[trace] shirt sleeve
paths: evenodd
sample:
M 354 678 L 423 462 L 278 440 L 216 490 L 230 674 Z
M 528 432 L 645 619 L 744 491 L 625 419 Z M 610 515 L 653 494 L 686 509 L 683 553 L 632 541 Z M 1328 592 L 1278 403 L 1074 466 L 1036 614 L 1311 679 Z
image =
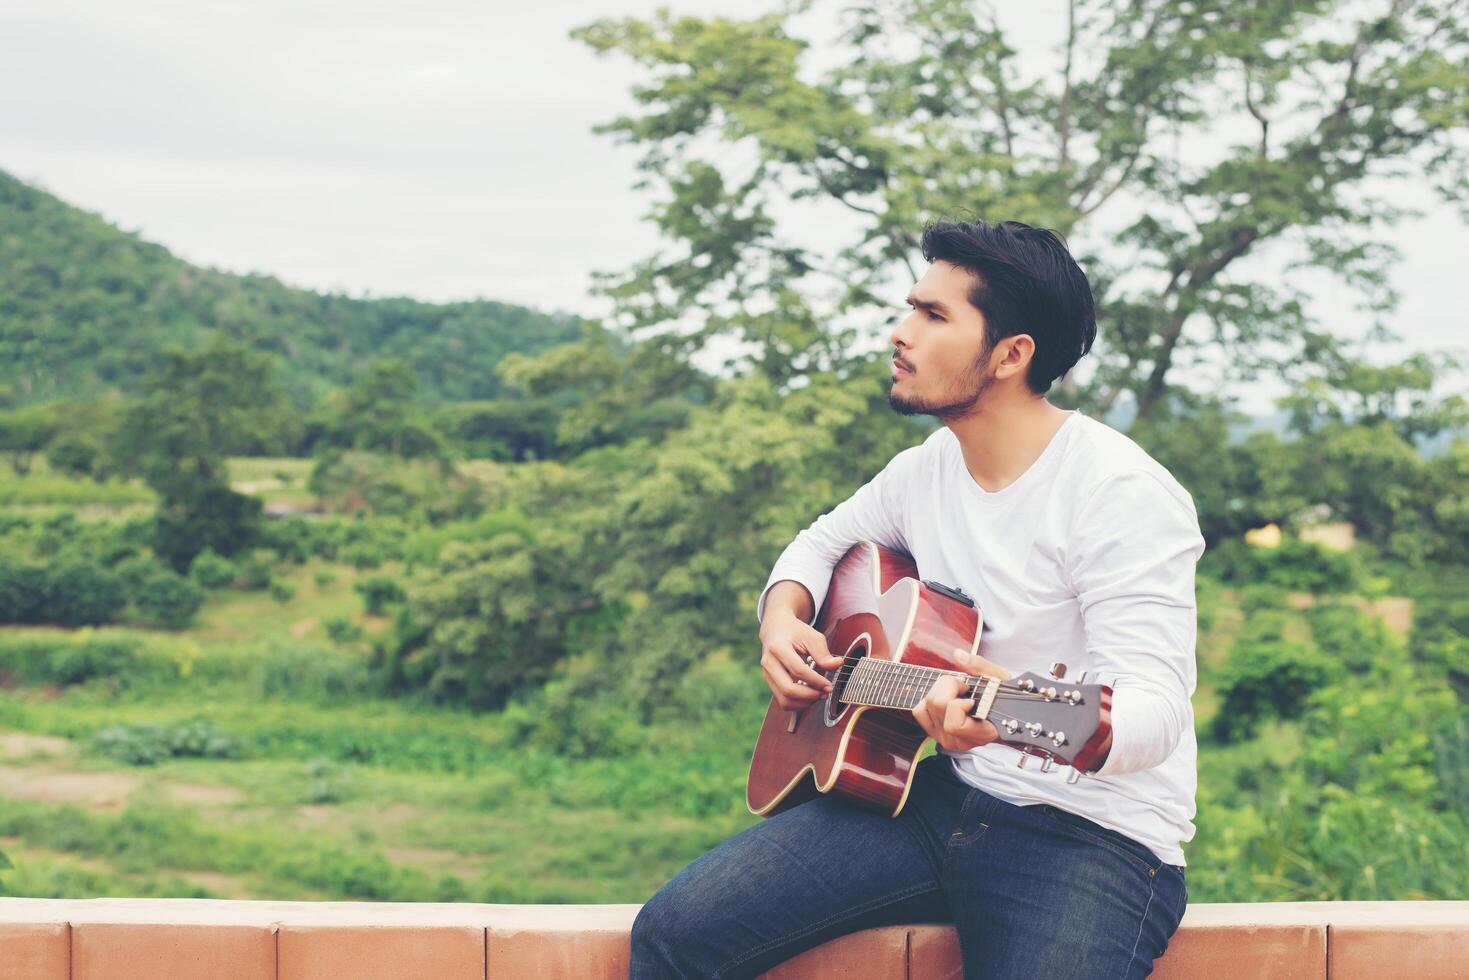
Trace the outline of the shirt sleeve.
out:
M 757 622 L 763 621 L 764 606 L 770 589 L 780 580 L 794 580 L 805 586 L 813 600 L 812 622 L 819 615 L 835 566 L 850 548 L 859 541 L 868 540 L 890 549 L 911 552 L 906 540 L 903 507 L 906 485 L 924 447 L 920 444 L 900 452 L 874 477 L 851 496 L 798 533 L 778 558 L 757 603 Z
M 1195 566 L 1205 547 L 1192 500 L 1184 491 L 1171 489 L 1153 473 L 1135 469 L 1110 477 L 1093 492 L 1079 513 L 1069 564 L 1072 585 L 1079 599 L 1091 670 L 1100 682 L 1113 686 L 1111 749 L 1098 777 L 1142 771 L 1161 764 L 1172 754 L 1193 718 L 1191 698 L 1196 686 L 1197 604 L 1195 590 Z

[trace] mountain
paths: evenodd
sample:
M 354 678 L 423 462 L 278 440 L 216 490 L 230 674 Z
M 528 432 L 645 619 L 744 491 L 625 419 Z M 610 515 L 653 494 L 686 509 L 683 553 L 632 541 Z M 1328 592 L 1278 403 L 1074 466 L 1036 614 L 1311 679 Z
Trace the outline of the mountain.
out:
M 580 337 L 581 319 L 486 300 L 431 305 L 405 298 L 361 299 L 289 287 L 270 276 L 233 274 L 192 265 L 167 251 L 0 170 L 0 407 L 92 394 L 113 388 L 129 392 L 169 345 L 196 347 L 211 334 L 224 333 L 277 356 L 279 375 L 298 404 L 306 405 L 327 388 L 347 385 L 369 359 L 400 356 L 414 367 L 427 400 L 436 404 L 504 395 L 495 367 L 508 351 L 533 353 Z

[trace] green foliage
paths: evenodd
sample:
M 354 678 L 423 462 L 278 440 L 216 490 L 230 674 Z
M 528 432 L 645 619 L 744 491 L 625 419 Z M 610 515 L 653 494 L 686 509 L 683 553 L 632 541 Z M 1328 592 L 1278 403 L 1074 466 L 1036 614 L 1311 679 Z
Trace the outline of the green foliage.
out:
M 331 447 L 343 447 L 407 458 L 427 457 L 442 462 L 448 458 L 448 447 L 439 433 L 432 428 L 427 415 L 419 405 L 419 381 L 408 362 L 397 359 L 379 359 L 371 362 L 349 389 L 336 395 L 326 410 L 328 418 L 316 441 L 318 451 Z
M 1410 647 L 1415 661 L 1434 671 L 1442 673 L 1459 692 L 1462 700 L 1469 704 L 1469 598 L 1452 591 L 1423 597 L 1416 603 Z
M 374 357 L 402 358 L 411 365 L 431 403 L 500 397 L 509 393 L 494 369 L 508 351 L 534 352 L 577 337 L 579 319 L 490 301 L 429 304 L 401 298 L 370 300 L 291 289 L 270 276 L 233 275 L 186 264 L 166 251 L 0 171 L 0 294 L 9 298 L 0 319 L 0 388 L 13 402 L 41 402 L 69 395 L 92 395 L 113 387 L 135 392 L 143 376 L 163 362 L 168 346 L 198 348 L 218 334 L 246 339 L 252 348 L 278 357 L 284 385 L 298 406 L 308 405 L 331 388 L 350 384 L 358 366 Z M 47 342 L 35 342 L 40 329 Z
M 211 723 L 203 719 L 176 726 L 140 725 L 118 725 L 105 728 L 93 734 L 88 746 L 94 751 L 134 766 L 151 766 L 167 759 L 184 757 L 224 759 L 235 758 L 240 755 L 240 746 L 237 740 L 215 729 Z
M 1232 584 L 1261 586 L 1280 591 L 1300 591 L 1313 593 L 1350 592 L 1357 588 L 1363 577 L 1360 561 L 1353 552 L 1330 551 L 1314 543 L 1285 537 L 1276 548 L 1251 545 L 1238 538 L 1220 541 L 1206 552 L 1201 564 L 1224 581 Z
M 275 577 L 270 580 L 268 591 L 271 597 L 276 601 L 283 604 L 289 602 L 295 597 L 296 591 L 295 586 L 285 578 Z
M 275 643 L 269 645 L 259 657 L 253 669 L 252 686 L 259 697 L 280 699 L 289 698 L 327 702 L 342 702 L 366 696 L 375 689 L 375 682 L 365 663 L 359 658 L 326 648 L 307 645 Z
M 234 342 L 215 337 L 200 351 L 169 350 L 162 368 L 144 378 L 142 395 L 127 407 L 117 431 L 118 452 L 129 471 L 142 477 L 161 499 L 154 517 L 153 550 L 179 571 L 187 570 L 194 556 L 205 548 L 230 556 L 244 549 L 258 537 L 262 506 L 259 499 L 235 493 L 229 486 L 224 453 L 269 449 L 292 420 L 282 388 L 274 381 L 272 359 Z
M 1257 731 L 1261 722 L 1269 718 L 1296 718 L 1307 697 L 1331 677 L 1334 668 L 1331 662 L 1310 646 L 1288 641 L 1283 637 L 1281 627 L 1282 617 L 1270 611 L 1264 611 L 1250 617 L 1240 638 L 1231 649 L 1227 660 L 1216 676 L 1215 683 L 1222 696 L 1222 702 L 1213 724 L 1213 737 L 1227 743 Z
M 187 661 L 167 649 L 149 647 L 134 637 L 85 629 L 68 634 L 52 632 L 0 634 L 0 673 L 21 684 L 68 686 L 86 684 L 98 679 L 106 680 L 119 690 L 130 685 L 142 685 L 160 678 L 177 678 L 188 670 Z
M 194 557 L 189 567 L 189 577 L 203 589 L 223 589 L 232 584 L 236 575 L 236 568 L 232 562 L 210 549 L 206 548 Z
M 353 584 L 353 588 L 363 599 L 365 610 L 372 615 L 383 615 L 389 606 L 401 603 L 406 599 L 406 594 L 402 586 L 396 578 L 384 575 L 367 576 Z
M 51 413 L 42 407 L 29 407 L 6 411 L 0 410 L 0 453 L 5 454 L 14 474 L 23 477 L 29 472 L 33 456 L 45 446 L 55 433 L 55 424 Z
M 306 775 L 309 782 L 307 791 L 304 795 L 304 802 L 315 804 L 338 803 L 345 797 L 350 779 L 349 770 L 330 759 L 318 757 L 307 762 Z
M 649 78 L 634 91 L 640 108 L 597 127 L 640 150 L 661 251 L 599 281 L 618 322 L 636 330 L 681 323 L 666 342 L 694 347 L 719 336 L 744 342 L 738 359 L 785 389 L 796 378 L 860 360 L 854 325 L 899 303 L 891 278 L 915 273 L 918 228 L 931 217 L 1015 216 L 1074 238 L 1093 228 L 1108 201 L 1128 200 L 1124 227 L 1105 231 L 1118 248 L 1082 259 L 1098 296 L 1100 344 L 1091 377 L 1061 387 L 1067 402 L 1095 410 L 1130 398 L 1145 420 L 1179 388 L 1171 379 L 1185 365 L 1225 363 L 1231 380 L 1269 373 L 1290 383 L 1317 374 L 1335 340 L 1314 330 L 1305 287 L 1278 271 L 1304 265 L 1340 277 L 1382 321 L 1397 301 L 1387 276 L 1395 254 L 1370 233 L 1402 212 L 1364 188 L 1374 174 L 1430 175 L 1446 202 L 1461 198 L 1469 177 L 1459 143 L 1465 124 L 1460 101 L 1469 83 L 1461 12 L 1443 0 L 1379 10 L 1334 3 L 1244 8 L 1081 0 L 1074 7 L 1075 39 L 1037 72 L 988 7 L 961 0 L 880 0 L 850 9 L 832 38 L 805 38 L 809 3 L 749 18 L 683 16 L 662 8 L 649 18 L 603 18 L 572 32 L 597 53 L 627 57 Z M 800 248 L 778 219 L 812 198 L 838 206 L 855 221 L 848 236 L 828 251 Z M 1243 106 L 1260 125 L 1251 140 L 1214 139 L 1240 116 Z M 827 67 L 809 64 L 812 49 L 842 51 Z M 1397 374 L 1370 382 L 1378 388 L 1414 382 Z
M 21 615 L 29 612 L 30 618 L 11 621 L 16 622 L 48 622 L 68 626 L 81 626 L 105 623 L 114 618 L 126 605 L 127 598 L 121 579 L 110 570 L 86 558 L 66 556 L 43 568 L 26 570 L 24 566 L 10 565 L 8 576 L 6 569 L 0 567 L 0 576 L 9 577 L 16 585 L 9 587 L 0 585 L 0 593 L 19 597 Z M 28 575 L 39 578 L 40 588 L 29 593 L 34 596 L 38 595 L 38 604 L 29 610 L 24 607 L 27 590 L 23 579 Z
M 370 511 L 374 516 L 389 515 L 410 518 L 415 522 L 424 521 L 440 522 L 473 517 L 484 508 L 479 488 L 475 482 L 454 472 L 441 462 L 418 460 L 413 462 L 356 450 L 327 450 L 321 454 L 309 480 L 309 489 L 335 510 L 342 512 Z
M 334 616 L 325 620 L 324 627 L 332 642 L 341 645 L 349 645 L 357 643 L 364 639 L 365 631 L 362 626 L 354 622 L 348 616 Z
M 129 598 L 146 622 L 167 629 L 181 629 L 190 624 L 205 600 L 204 591 L 194 581 L 166 568 L 158 567 Z

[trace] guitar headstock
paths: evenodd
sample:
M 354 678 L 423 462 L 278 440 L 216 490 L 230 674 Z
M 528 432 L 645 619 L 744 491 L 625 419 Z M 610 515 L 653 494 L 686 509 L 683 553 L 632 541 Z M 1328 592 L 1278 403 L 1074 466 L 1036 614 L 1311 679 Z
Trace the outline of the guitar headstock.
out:
M 1023 769 L 1032 754 L 1041 758 L 1041 772 L 1047 772 L 1056 761 L 1080 771 L 1094 771 L 1102 761 L 1101 748 L 1110 734 L 1111 689 L 1108 685 L 1064 682 L 1064 665 L 1056 665 L 1050 678 L 1028 672 L 989 686 L 983 695 L 976 697 L 972 716 L 993 722 L 999 733 L 999 741 L 1023 751 L 1018 765 Z

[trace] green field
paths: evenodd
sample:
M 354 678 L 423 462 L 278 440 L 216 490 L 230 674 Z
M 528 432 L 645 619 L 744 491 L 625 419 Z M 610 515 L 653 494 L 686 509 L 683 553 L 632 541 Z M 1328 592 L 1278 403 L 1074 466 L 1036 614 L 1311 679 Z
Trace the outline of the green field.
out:
M 728 654 L 709 656 L 704 667 L 729 696 L 715 723 L 648 727 L 637 751 L 592 759 L 557 750 L 556 726 L 524 704 L 486 713 L 367 692 L 372 643 L 393 628 L 389 616 L 368 614 L 354 585 L 368 575 L 400 578 L 411 588 L 425 573 L 391 561 L 368 571 L 354 562 L 313 559 L 274 570 L 279 589 L 216 588 L 188 629 L 8 627 L 0 629 L 0 847 L 16 866 L 0 875 L 8 894 L 48 897 L 119 895 L 281 899 L 524 902 L 640 902 L 693 857 L 754 821 L 743 806 L 743 779 L 765 700 L 751 629 L 748 663 Z M 1302 729 L 1291 721 L 1268 720 L 1253 741 L 1231 746 L 1210 745 L 1207 730 L 1221 704 L 1213 682 L 1263 597 L 1223 588 L 1207 573 L 1200 576 L 1200 684 L 1195 700 L 1201 749 L 1200 834 L 1188 848 L 1194 901 L 1361 896 L 1360 870 L 1311 869 L 1309 889 L 1288 866 L 1260 868 L 1259 848 L 1277 839 L 1268 806 L 1271 773 L 1287 774 L 1304 763 Z M 296 460 L 235 461 L 231 478 L 265 493 L 301 491 L 307 468 Z M 1308 596 L 1289 596 L 1281 614 L 1285 639 L 1309 643 Z M 1435 897 L 1430 861 L 1411 879 L 1383 884 L 1397 897 Z M 1366 609 L 1391 621 L 1387 643 L 1410 624 L 1412 605 L 1388 599 Z M 1241 875 L 1233 862 L 1252 848 L 1253 870 Z M 57 484 L 43 471 L 16 483 Z M 1242 801 L 1238 786 L 1255 786 L 1259 795 Z

